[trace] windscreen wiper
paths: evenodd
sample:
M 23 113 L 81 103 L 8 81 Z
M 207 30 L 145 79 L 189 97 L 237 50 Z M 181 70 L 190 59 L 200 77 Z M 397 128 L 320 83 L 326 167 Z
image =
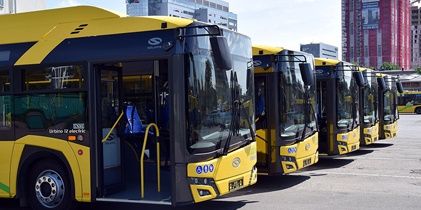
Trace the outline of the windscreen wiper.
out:
M 309 103 L 308 97 L 309 98 L 308 94 L 308 90 L 305 86 L 304 98 L 305 96 L 304 102 L 305 106 L 304 107 L 304 113 L 306 113 L 304 119 L 304 126 L 302 131 L 302 135 L 300 141 L 304 141 L 307 128 L 308 120 L 309 122 L 309 117 L 310 115 L 308 110 L 308 106 L 312 104 Z M 297 132 L 299 132 L 298 129 Z
M 231 72 L 231 85 L 232 83 L 231 90 L 231 96 L 232 96 L 231 100 L 233 105 L 232 110 L 232 119 L 230 123 L 230 130 L 227 139 L 223 148 L 222 155 L 227 155 L 229 150 L 231 139 L 233 135 L 238 133 L 238 126 L 239 128 L 238 121 L 240 120 L 238 117 L 238 108 L 239 106 L 237 98 L 238 91 L 238 87 L 236 75 L 232 70 Z

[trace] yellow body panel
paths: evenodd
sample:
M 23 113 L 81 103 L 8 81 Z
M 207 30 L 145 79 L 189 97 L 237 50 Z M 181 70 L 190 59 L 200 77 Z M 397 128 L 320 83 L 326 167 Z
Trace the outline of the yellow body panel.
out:
M 15 141 L 0 141 L 0 193 L 0 198 L 7 198 L 11 197 L 10 192 L 10 174 L 11 158 L 14 145 Z
M 360 128 L 358 127 L 351 131 L 346 133 L 338 134 L 337 135 L 338 146 L 339 154 L 341 155 L 346 154 L 350 152 L 358 150 L 360 147 Z
M 266 155 L 269 151 L 268 150 L 269 146 L 267 141 L 268 141 L 266 133 L 267 131 L 267 129 L 260 129 L 256 131 L 257 152 L 259 154 L 265 154 L 265 155 L 257 155 L 257 162 L 266 162 Z M 270 158 L 273 159 L 275 158 Z
M 252 52 L 253 56 L 274 55 L 278 54 L 279 53 L 284 49 L 280 47 L 276 47 L 264 45 L 253 45 L 252 48 Z M 254 72 L 255 74 L 262 73 L 274 72 L 275 70 L 273 66 L 269 66 L 264 68 L 261 66 L 255 65 Z M 257 61 L 256 59 L 255 57 L 255 61 Z
M 166 22 L 168 28 L 173 28 L 185 26 L 192 23 L 194 19 L 188 19 L 165 16 L 133 17 L 99 8 L 90 6 L 77 6 L 75 7 L 70 7 L 57 9 L 29 12 L 14 14 L 0 16 L 0 35 L 3 39 L 0 39 L 0 44 L 20 43 L 29 42 L 35 42 L 40 40 L 51 33 L 59 25 L 69 25 L 73 24 L 73 29 L 64 34 L 67 36 L 82 24 L 89 24 L 77 33 L 70 36 L 74 37 L 93 36 L 118 33 L 128 33 L 136 31 L 151 30 L 157 30 L 161 29 L 161 23 Z M 140 24 L 138 20 L 146 20 Z
M 199 185 L 191 184 L 190 188 L 195 202 L 200 202 L 212 199 L 218 196 L 221 196 L 230 193 L 229 186 L 229 182 L 241 179 L 243 180 L 243 186 L 240 188 L 255 184 L 257 180 L 257 170 L 255 170 L 256 160 L 256 142 L 254 142 L 249 145 L 231 152 L 227 155 L 211 160 L 198 163 L 192 163 L 187 165 L 187 173 L 189 178 L 206 178 L 213 179 L 218 190 L 219 194 L 209 185 Z M 202 191 L 206 190 L 211 193 L 202 197 L 199 193 L 200 189 Z
M 395 137 L 396 135 L 397 137 L 398 127 L 398 121 L 395 121 L 394 123 L 386 125 L 383 126 L 384 130 L 384 135 L 386 139 Z
M 361 139 L 361 143 L 365 144 L 363 145 L 368 145 L 373 143 L 379 139 L 379 123 L 378 123 L 375 125 L 370 127 L 364 128 L 364 139 Z
M 16 188 L 18 173 L 18 168 L 22 153 L 26 145 L 30 145 L 60 151 L 65 157 L 71 169 L 74 182 L 75 200 L 87 202 L 91 200 L 90 161 L 90 148 L 69 142 L 48 137 L 43 137 L 31 135 L 28 135 L 16 141 L 13 149 L 13 153 L 11 161 L 10 174 L 10 197 L 14 197 L 17 193 Z
M 292 145 L 286 146 L 282 146 L 280 149 L 280 156 L 287 157 L 294 157 L 295 161 L 296 162 L 284 161 L 281 162 L 283 170 L 285 174 L 293 172 L 303 168 L 314 164 L 318 162 L 318 133 L 315 133 L 313 136 L 306 139 L 305 140 Z

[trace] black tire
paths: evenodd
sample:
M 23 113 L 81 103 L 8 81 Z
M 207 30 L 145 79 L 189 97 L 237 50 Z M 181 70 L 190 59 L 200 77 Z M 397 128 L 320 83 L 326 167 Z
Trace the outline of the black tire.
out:
M 55 161 L 48 159 L 43 159 L 35 164 L 31 169 L 29 173 L 29 177 L 26 183 L 26 193 L 28 200 L 30 206 L 35 210 L 70 210 L 75 207 L 75 202 L 73 202 L 72 197 L 69 175 L 65 171 L 62 166 Z
M 417 114 L 421 114 L 421 108 L 419 107 L 415 109 L 415 113 Z

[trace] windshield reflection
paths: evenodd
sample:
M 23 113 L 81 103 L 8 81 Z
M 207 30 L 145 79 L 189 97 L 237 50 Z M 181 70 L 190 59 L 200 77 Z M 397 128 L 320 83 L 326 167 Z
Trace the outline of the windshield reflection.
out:
M 280 83 L 279 82 L 280 90 L 280 99 L 281 99 L 279 116 L 280 120 L 281 134 L 281 138 L 294 139 L 299 139 L 302 137 L 302 133 L 305 132 L 306 136 L 311 134 L 316 126 L 314 109 L 315 111 L 315 87 L 313 86 L 309 87 L 305 86 L 301 74 L 299 67 L 299 63 L 306 62 L 310 62 L 314 70 L 314 65 L 312 56 L 299 53 L 292 54 L 292 51 L 282 51 L 282 55 L 277 58 L 283 62 L 278 63 L 280 71 L 279 77 Z M 306 88 L 310 88 L 307 91 L 308 99 L 306 99 Z
M 228 148 L 232 148 L 245 143 L 251 138 L 250 131 L 250 122 L 254 121 L 254 114 L 252 110 L 254 90 L 253 85 L 253 76 L 254 72 L 251 65 L 247 65 L 251 60 L 251 42 L 249 38 L 236 33 L 224 31 L 224 33 L 230 46 L 233 62 L 233 70 L 227 71 L 222 71 L 216 67 L 211 53 L 209 53 L 210 47 L 208 37 L 195 37 L 189 38 L 191 41 L 190 46 L 194 52 L 186 55 L 187 64 L 186 68 L 188 84 L 187 85 L 187 102 L 189 106 L 187 111 L 187 130 L 188 140 L 186 149 L 192 154 L 210 154 L 225 148 L 225 144 L 229 142 Z M 243 46 L 248 46 L 249 50 L 241 50 Z M 235 135 L 239 138 L 230 138 Z M 235 79 L 232 75 L 236 75 Z M 237 91 L 238 95 L 234 95 Z
M 369 70 L 365 70 L 364 73 L 364 79 L 367 81 L 363 89 L 363 114 L 364 118 L 363 121 L 365 124 L 369 124 L 374 125 L 377 121 L 378 116 L 377 111 L 376 105 L 377 103 L 377 83 L 374 71 Z
M 342 66 L 338 66 L 340 76 L 339 76 L 337 84 L 337 127 L 340 128 L 354 129 L 357 125 L 359 120 L 358 107 L 354 102 L 358 95 L 358 87 L 352 77 L 352 72 L 355 68 L 355 66 L 351 64 L 342 64 Z
M 397 102 L 397 91 L 395 86 L 394 79 L 390 75 L 386 75 L 388 76 L 385 76 L 385 81 L 387 86 L 387 90 L 385 92 L 383 96 L 384 100 L 384 108 L 383 106 L 384 111 L 383 120 L 387 122 L 394 122 L 397 118 L 397 110 L 396 106 Z

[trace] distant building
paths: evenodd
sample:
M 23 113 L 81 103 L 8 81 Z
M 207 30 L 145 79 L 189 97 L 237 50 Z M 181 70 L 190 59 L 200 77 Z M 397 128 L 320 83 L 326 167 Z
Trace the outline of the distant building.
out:
M 387 70 L 380 72 L 383 73 L 391 75 L 398 76 L 402 84 L 404 90 L 411 91 L 421 91 L 421 75 L 415 72 L 415 70 Z
M 300 44 L 300 51 L 306 52 L 314 55 L 314 57 L 321 58 L 327 58 L 334 59 L 338 59 L 338 47 L 322 43 L 313 43 L 309 44 Z
M 42 10 L 46 9 L 46 4 L 45 0 L 0 0 L 0 15 L 3 14 L 9 14 L 16 13 L 33 11 L 38 10 Z
M 405 69 L 410 69 L 410 14 L 411 8 L 409 0 L 342 0 L 342 59 L 351 62 L 355 62 L 363 66 L 370 66 L 378 69 L 382 63 L 387 62 L 395 64 Z
M 415 69 L 416 67 L 421 66 L 421 53 L 420 49 L 421 41 L 421 9 L 416 6 L 412 6 L 414 7 L 411 7 L 411 60 L 410 65 L 411 69 Z
M 126 4 L 127 14 L 131 16 L 140 16 L 157 15 L 178 17 L 187 18 L 194 18 L 200 21 L 223 26 L 232 30 L 237 31 L 237 15 L 233 13 L 229 12 L 229 3 L 222 0 L 168 0 L 164 1 L 160 0 L 126 0 Z

